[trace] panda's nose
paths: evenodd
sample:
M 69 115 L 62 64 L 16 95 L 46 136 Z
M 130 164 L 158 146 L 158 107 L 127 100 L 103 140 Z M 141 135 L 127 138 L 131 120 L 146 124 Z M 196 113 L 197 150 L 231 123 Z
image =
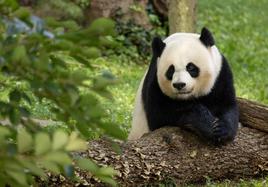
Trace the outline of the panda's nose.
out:
M 180 83 L 173 83 L 173 87 L 179 90 L 180 90 L 186 86 L 186 84 L 182 82 L 178 82 Z

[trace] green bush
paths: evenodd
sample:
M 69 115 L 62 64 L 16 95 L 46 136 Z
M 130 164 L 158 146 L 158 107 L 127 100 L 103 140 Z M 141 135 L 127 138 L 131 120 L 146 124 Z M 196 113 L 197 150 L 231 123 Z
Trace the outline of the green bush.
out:
M 10 185 L 15 186 L 27 186 L 34 183 L 34 175 L 46 179 L 46 170 L 56 174 L 61 173 L 68 177 L 73 177 L 76 166 L 89 171 L 105 182 L 115 185 L 112 176 L 117 173 L 112 168 L 98 168 L 96 164 L 89 160 L 72 157 L 71 152 L 86 149 L 86 139 L 92 136 L 91 132 L 104 134 L 118 138 L 126 138 L 118 126 L 106 122 L 102 119 L 106 113 L 99 101 L 98 96 L 111 96 L 105 86 L 115 83 L 115 78 L 110 74 L 105 72 L 99 76 L 84 74 L 83 68 L 95 69 L 90 65 L 89 59 L 98 57 L 103 49 L 111 45 L 110 37 L 115 35 L 114 30 L 114 21 L 102 18 L 95 20 L 88 28 L 82 29 L 75 28 L 67 32 L 63 29 L 59 32 L 59 23 L 54 29 L 48 30 L 41 18 L 34 16 L 25 8 L 20 8 L 15 0 L 0 1 L 0 72 L 0 90 L 4 90 L 6 97 L 0 97 L 0 186 Z M 48 131 L 38 124 L 36 120 L 32 118 L 31 111 L 27 106 L 31 106 L 36 99 L 41 101 L 45 98 L 51 105 L 51 111 L 56 121 L 60 121 L 67 125 L 66 129 L 53 128 Z
M 142 64 L 147 61 L 149 61 L 150 56 L 151 52 L 151 42 L 155 36 L 165 36 L 165 28 L 162 28 L 159 20 L 157 16 L 152 11 L 148 12 L 150 20 L 150 21 L 153 26 L 151 29 L 145 29 L 145 28 L 141 26 L 136 24 L 133 20 L 126 21 L 122 20 L 122 13 L 119 9 L 116 13 L 116 14 L 114 19 L 116 23 L 116 30 L 118 34 L 116 38 L 115 36 L 115 41 L 117 41 L 117 49 L 111 52 L 117 54 L 115 55 L 120 55 L 124 54 L 135 62 Z

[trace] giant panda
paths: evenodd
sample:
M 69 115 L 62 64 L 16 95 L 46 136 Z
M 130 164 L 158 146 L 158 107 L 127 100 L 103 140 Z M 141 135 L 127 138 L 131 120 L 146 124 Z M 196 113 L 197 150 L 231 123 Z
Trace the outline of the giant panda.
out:
M 139 139 L 145 133 L 155 130 L 164 126 L 177 126 L 182 128 L 189 129 L 205 139 L 216 144 L 223 144 L 234 139 L 238 126 L 238 110 L 233 83 L 233 77 L 230 68 L 226 59 L 219 51 L 215 44 L 213 36 L 207 28 L 203 28 L 200 35 L 192 33 L 176 33 L 169 36 L 163 41 L 158 37 L 154 38 L 152 44 L 152 57 L 150 65 L 141 82 L 136 95 L 135 106 L 133 116 L 132 127 L 128 139 L 131 140 Z

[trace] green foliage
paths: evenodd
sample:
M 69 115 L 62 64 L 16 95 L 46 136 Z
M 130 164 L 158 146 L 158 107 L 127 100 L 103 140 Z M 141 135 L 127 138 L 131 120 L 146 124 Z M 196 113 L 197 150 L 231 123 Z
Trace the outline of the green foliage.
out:
M 63 30 L 59 31 L 59 27 L 65 28 L 60 23 L 54 20 L 55 25 L 48 31 L 43 20 L 31 14 L 27 9 L 19 7 L 15 1 L 7 0 L 0 3 L 1 16 L 0 21 L 0 91 L 4 90 L 5 96 L 0 96 L 0 142 L 1 148 L 0 153 L 0 186 L 7 184 L 14 186 L 27 186 L 34 182 L 34 176 L 46 178 L 45 169 L 57 174 L 62 173 L 68 177 L 74 177 L 74 166 L 82 166 L 74 163 L 93 163 L 89 160 L 80 161 L 73 158 L 70 152 L 87 149 L 85 139 L 93 137 L 91 132 L 104 133 L 115 138 L 126 138 L 118 126 L 106 122 L 104 117 L 106 112 L 99 101 L 101 96 L 112 97 L 106 86 L 116 83 L 114 77 L 106 71 L 98 76 L 85 74 L 82 69 L 89 69 L 94 73 L 94 68 L 90 65 L 90 60 L 101 55 L 100 51 L 112 45 L 111 36 L 115 35 L 113 21 L 103 18 L 95 20 L 90 26 L 84 29 L 74 28 L 67 32 Z M 53 113 L 55 120 L 63 122 L 68 130 L 53 128 L 48 131 L 32 119 L 31 107 L 36 100 L 40 101 L 44 99 L 50 103 L 49 111 Z M 110 168 L 99 168 L 90 164 L 84 169 L 91 172 L 105 182 L 115 185 L 112 176 L 117 173 Z
M 89 6 L 90 2 L 90 0 L 73 0 L 75 1 L 67 0 L 49 0 L 47 1 L 38 1 L 38 3 L 36 7 L 33 7 L 38 11 L 36 12 L 41 12 L 42 15 L 49 15 L 57 18 L 61 20 L 68 20 L 83 21 L 84 10 Z

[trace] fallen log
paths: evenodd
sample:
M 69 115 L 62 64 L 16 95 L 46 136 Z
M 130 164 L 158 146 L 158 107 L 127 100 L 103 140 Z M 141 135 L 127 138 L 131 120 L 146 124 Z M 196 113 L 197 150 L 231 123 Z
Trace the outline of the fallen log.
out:
M 245 99 L 241 98 L 237 98 L 237 99 L 239 106 L 240 114 L 239 118 L 241 123 L 246 126 L 263 131 L 268 133 L 268 107 L 264 105 Z
M 96 140 L 89 142 L 89 147 L 87 151 L 77 154 L 83 157 L 90 158 L 101 165 L 112 165 L 119 173 L 116 179 L 120 186 L 137 186 L 149 184 L 157 184 L 168 179 L 177 184 L 199 183 L 205 181 L 208 177 L 213 180 L 249 178 L 268 175 L 268 139 L 267 126 L 268 122 L 267 118 L 267 106 L 260 105 L 243 99 L 238 99 L 241 115 L 241 121 L 250 127 L 240 127 L 236 139 L 232 142 L 226 145 L 219 147 L 210 144 L 201 140 L 193 134 L 176 127 L 165 127 L 144 135 L 141 139 L 135 141 L 119 142 L 118 144 L 121 148 L 121 154 L 117 154 L 113 149 L 110 141 L 103 139 Z M 80 183 L 95 186 L 106 186 L 93 178 L 91 174 L 79 171 L 77 173 L 82 179 Z M 60 181 L 55 182 L 50 181 L 49 186 L 57 186 L 62 185 L 69 186 L 78 185 L 70 181 L 64 180 Z M 255 123 L 261 121 L 261 125 Z M 259 109 L 254 110 L 255 107 Z M 254 129 L 255 127 L 260 130 Z

